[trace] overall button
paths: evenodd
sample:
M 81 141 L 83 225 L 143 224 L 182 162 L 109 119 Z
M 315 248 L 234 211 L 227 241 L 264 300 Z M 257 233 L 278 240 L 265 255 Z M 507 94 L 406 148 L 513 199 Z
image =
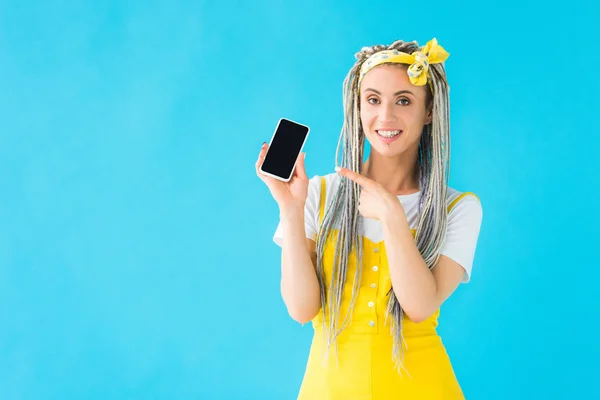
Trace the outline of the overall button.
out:
M 376 284 L 374 283 L 373 283 L 369 286 L 372 288 L 376 288 Z
M 374 253 L 378 253 L 379 251 L 379 249 L 378 248 L 374 248 L 373 251 Z
M 374 325 L 375 327 L 375 322 L 373 321 L 369 321 L 369 326 L 373 327 Z
M 372 301 L 368 303 L 368 305 L 369 307 L 373 307 L 374 305 L 374 301 L 373 303 Z
M 378 270 L 378 266 L 373 266 L 372 269 L 373 271 L 377 272 Z

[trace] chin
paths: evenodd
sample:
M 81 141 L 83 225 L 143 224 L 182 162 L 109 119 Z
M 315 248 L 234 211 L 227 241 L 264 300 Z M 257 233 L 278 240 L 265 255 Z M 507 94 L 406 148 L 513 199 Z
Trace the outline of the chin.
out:
M 377 135 L 366 138 L 370 141 L 369 142 L 371 149 L 376 151 L 380 155 L 388 157 L 392 157 L 397 156 L 403 153 L 405 150 L 404 142 L 403 144 L 400 137 L 395 141 L 387 145 L 379 139 Z
M 404 153 L 404 149 L 402 148 L 397 148 L 387 147 L 381 148 L 381 146 L 378 146 L 374 148 L 375 151 L 382 156 L 390 158 L 394 158 L 399 156 Z

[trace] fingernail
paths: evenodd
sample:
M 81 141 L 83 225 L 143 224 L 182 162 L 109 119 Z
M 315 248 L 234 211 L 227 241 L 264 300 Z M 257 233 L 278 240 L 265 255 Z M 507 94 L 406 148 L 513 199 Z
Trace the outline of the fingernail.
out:
M 336 172 L 338 172 L 342 169 L 340 167 L 336 166 L 335 169 Z
M 303 157 L 305 160 L 306 156 L 306 153 L 303 153 Z

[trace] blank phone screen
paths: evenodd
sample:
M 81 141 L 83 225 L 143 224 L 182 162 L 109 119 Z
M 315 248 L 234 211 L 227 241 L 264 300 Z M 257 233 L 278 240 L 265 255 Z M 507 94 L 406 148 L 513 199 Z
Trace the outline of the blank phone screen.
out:
M 262 166 L 262 170 L 285 179 L 289 178 L 291 174 L 298 156 L 301 150 L 308 132 L 308 128 L 288 120 L 282 119 L 279 124 L 273 138 Z

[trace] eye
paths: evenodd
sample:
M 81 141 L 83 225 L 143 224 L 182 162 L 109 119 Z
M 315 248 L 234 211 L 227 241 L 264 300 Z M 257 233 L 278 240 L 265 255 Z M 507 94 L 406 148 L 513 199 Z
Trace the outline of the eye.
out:
M 379 100 L 375 97 L 371 97 L 367 99 L 367 102 L 371 104 L 379 104 Z
M 411 104 L 410 100 L 407 98 L 400 98 L 397 103 L 398 104 L 405 106 L 407 106 Z

